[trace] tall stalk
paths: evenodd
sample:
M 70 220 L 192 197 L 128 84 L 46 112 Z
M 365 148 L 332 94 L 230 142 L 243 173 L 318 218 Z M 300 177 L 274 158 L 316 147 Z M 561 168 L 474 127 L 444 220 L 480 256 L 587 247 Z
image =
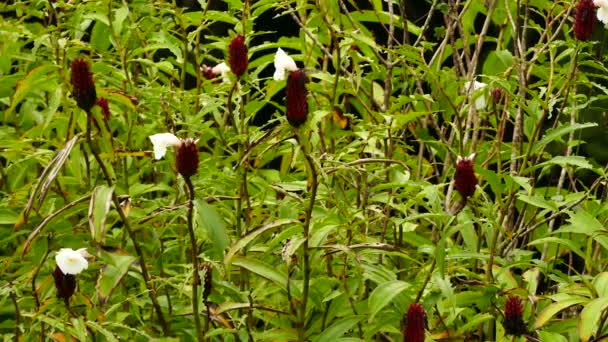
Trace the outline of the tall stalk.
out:
M 162 329 L 164 335 L 168 337 L 170 329 L 168 324 L 164 317 L 163 313 L 156 297 L 156 290 L 152 287 L 143 252 L 126 215 L 122 209 L 119 199 L 114 191 L 112 194 L 112 201 L 122 221 L 132 243 L 138 257 L 142 275 L 147 290 Z M 92 142 L 91 123 L 93 117 L 91 113 L 87 111 L 87 126 L 86 139 L 90 150 L 101 169 L 105 179 L 109 187 L 113 186 L 112 178 L 105 164 L 99 155 L 98 151 L 94 147 Z
M 298 341 L 305 341 L 306 322 L 306 312 L 310 282 L 310 271 L 309 249 L 310 227 L 312 213 L 314 206 L 318 185 L 318 175 L 312 158 L 307 147 L 300 136 L 296 135 L 296 136 L 301 147 L 306 161 L 306 165 L 311 179 L 311 186 L 310 191 L 309 204 L 306 208 L 304 226 L 304 240 L 302 245 L 303 251 L 303 287 L 302 302 L 300 316 L 300 325 L 298 335 Z
M 197 341 L 202 342 L 204 339 L 204 333 L 201 326 L 198 303 L 198 287 L 200 280 L 199 274 L 198 251 L 196 239 L 193 226 L 193 209 L 195 193 L 193 185 L 189 177 L 184 177 L 188 190 L 188 195 L 189 197 L 187 219 L 188 223 L 188 229 L 191 245 L 191 258 L 193 269 L 192 292 L 192 305 Z

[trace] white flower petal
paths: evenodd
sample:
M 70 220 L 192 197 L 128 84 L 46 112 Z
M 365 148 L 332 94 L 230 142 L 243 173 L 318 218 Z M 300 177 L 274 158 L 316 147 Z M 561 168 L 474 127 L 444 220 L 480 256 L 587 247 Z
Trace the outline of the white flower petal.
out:
M 480 82 L 474 81 L 473 84 L 473 93 L 474 91 L 473 97 L 475 100 L 475 108 L 479 110 L 486 108 L 487 105 L 485 97 L 485 93 L 475 94 L 478 90 L 485 88 L 487 84 Z M 468 91 L 471 85 L 471 82 L 465 82 L 465 91 Z
M 608 6 L 606 7 L 600 7 L 597 11 L 597 19 L 606 25 L 608 25 Z
M 608 0 L 594 0 L 593 2 L 596 7 L 608 7 Z
M 289 56 L 279 47 L 276 53 L 274 60 L 275 72 L 273 78 L 278 81 L 285 79 L 285 71 L 294 71 L 299 70 L 294 60 Z
M 230 67 L 224 62 L 218 64 L 212 68 L 212 72 L 216 75 L 223 75 L 230 71 Z
M 63 274 L 70 274 L 75 275 L 80 273 L 88 267 L 88 262 L 85 258 L 83 254 L 86 253 L 86 249 L 80 249 L 75 251 L 70 248 L 62 248 L 56 254 L 55 258 L 57 265 L 60 269 Z
M 172 146 L 176 146 L 180 144 L 181 140 L 174 135 L 170 133 L 160 133 L 149 136 L 149 138 L 153 144 L 154 154 L 156 160 L 160 160 L 166 153 L 167 147 Z
M 221 75 L 222 79 L 224 83 L 230 83 L 230 79 L 228 74 L 231 70 L 229 66 L 224 62 L 221 63 L 212 68 L 212 72 L 217 75 Z

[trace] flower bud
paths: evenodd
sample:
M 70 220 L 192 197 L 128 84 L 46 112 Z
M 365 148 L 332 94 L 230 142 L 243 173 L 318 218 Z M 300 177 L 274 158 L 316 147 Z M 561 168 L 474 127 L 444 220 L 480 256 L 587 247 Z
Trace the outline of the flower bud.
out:
M 497 87 L 493 89 L 492 89 L 491 93 L 494 106 L 498 106 L 503 101 L 504 97 L 504 92 L 502 87 Z
M 238 77 L 242 76 L 246 72 L 248 67 L 248 63 L 247 48 L 245 44 L 245 39 L 242 35 L 238 35 L 233 38 L 229 46 L 229 60 L 230 68 L 234 74 Z
M 96 100 L 96 104 L 101 108 L 101 112 L 105 120 L 105 121 L 109 121 L 110 117 L 110 112 L 108 102 L 106 98 L 102 97 L 101 97 Z
M 512 296 L 507 298 L 505 305 L 504 314 L 503 326 L 507 335 L 521 336 L 521 335 L 526 333 L 527 329 L 522 319 L 523 309 L 520 297 Z
M 575 38 L 582 41 L 588 40 L 591 36 L 593 32 L 595 24 L 595 15 L 596 9 L 594 5 L 592 0 L 580 0 L 575 10 L 574 19 L 574 27 L 573 27 Z
M 76 101 L 78 106 L 87 112 L 89 112 L 96 102 L 96 91 L 91 72 L 90 73 L 88 64 L 83 58 L 79 58 L 72 61 L 71 66 L 71 83 L 73 87 L 72 94 Z
M 425 338 L 426 314 L 422 305 L 415 303 L 409 306 L 406 316 L 404 319 L 403 342 L 424 342 Z
M 474 153 L 468 157 L 458 157 L 456 165 L 456 170 L 454 178 L 454 187 L 461 195 L 465 199 L 473 195 L 475 191 L 477 180 L 473 168 L 473 159 L 475 155 Z
M 53 276 L 55 281 L 55 285 L 57 290 L 57 298 L 63 298 L 66 304 L 75 291 L 76 285 L 76 280 L 75 275 L 71 274 L 64 274 L 57 265 L 54 271 Z
M 202 294 L 205 301 L 207 301 L 212 289 L 212 264 L 208 263 L 204 263 L 202 266 L 203 276 L 204 281 Z
M 185 178 L 189 178 L 197 172 L 199 160 L 197 144 L 197 140 L 190 138 L 188 138 L 180 141 L 182 142 L 177 146 L 176 155 L 176 166 L 179 173 Z
M 298 127 L 306 121 L 308 109 L 307 96 L 308 92 L 306 86 L 307 78 L 304 72 L 300 70 L 297 70 L 290 73 L 287 79 L 286 91 L 287 95 L 286 104 L 287 105 L 286 114 L 288 122 L 294 127 Z

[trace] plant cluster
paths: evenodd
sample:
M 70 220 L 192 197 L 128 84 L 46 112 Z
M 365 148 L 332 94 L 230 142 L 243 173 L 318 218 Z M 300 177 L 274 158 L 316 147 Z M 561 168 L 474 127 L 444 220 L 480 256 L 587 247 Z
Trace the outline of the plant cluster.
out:
M 0 267 L 0 331 L 7 340 L 69 340 L 364 341 L 532 340 L 537 341 L 599 340 L 608 336 L 608 234 L 608 154 L 604 148 L 608 89 L 608 60 L 604 50 L 608 36 L 608 0 L 550 1 L 507 0 L 387 1 L 320 0 L 126 1 L 13 0 L 0 4 Z

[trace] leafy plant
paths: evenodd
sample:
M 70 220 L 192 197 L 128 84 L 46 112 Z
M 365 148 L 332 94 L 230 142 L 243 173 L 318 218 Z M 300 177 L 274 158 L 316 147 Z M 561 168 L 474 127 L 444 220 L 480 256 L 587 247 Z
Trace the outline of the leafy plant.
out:
M 607 102 L 605 39 L 602 2 L 534 1 L 270 1 L 13 1 L 0 3 L 0 107 L 3 113 L 0 134 L 1 333 L 8 339 L 101 340 L 406 340 L 599 340 L 606 335 L 606 177 L 603 114 Z M 87 249 L 89 266 L 75 277 L 78 286 L 68 298 L 57 298 L 55 254 L 60 248 Z M 164 132 L 166 153 L 150 136 Z M 283 78 L 275 73 L 275 63 L 287 69 Z M 420 332 L 423 315 L 427 319 L 425 337 Z M 278 48 L 286 52 L 276 63 Z

